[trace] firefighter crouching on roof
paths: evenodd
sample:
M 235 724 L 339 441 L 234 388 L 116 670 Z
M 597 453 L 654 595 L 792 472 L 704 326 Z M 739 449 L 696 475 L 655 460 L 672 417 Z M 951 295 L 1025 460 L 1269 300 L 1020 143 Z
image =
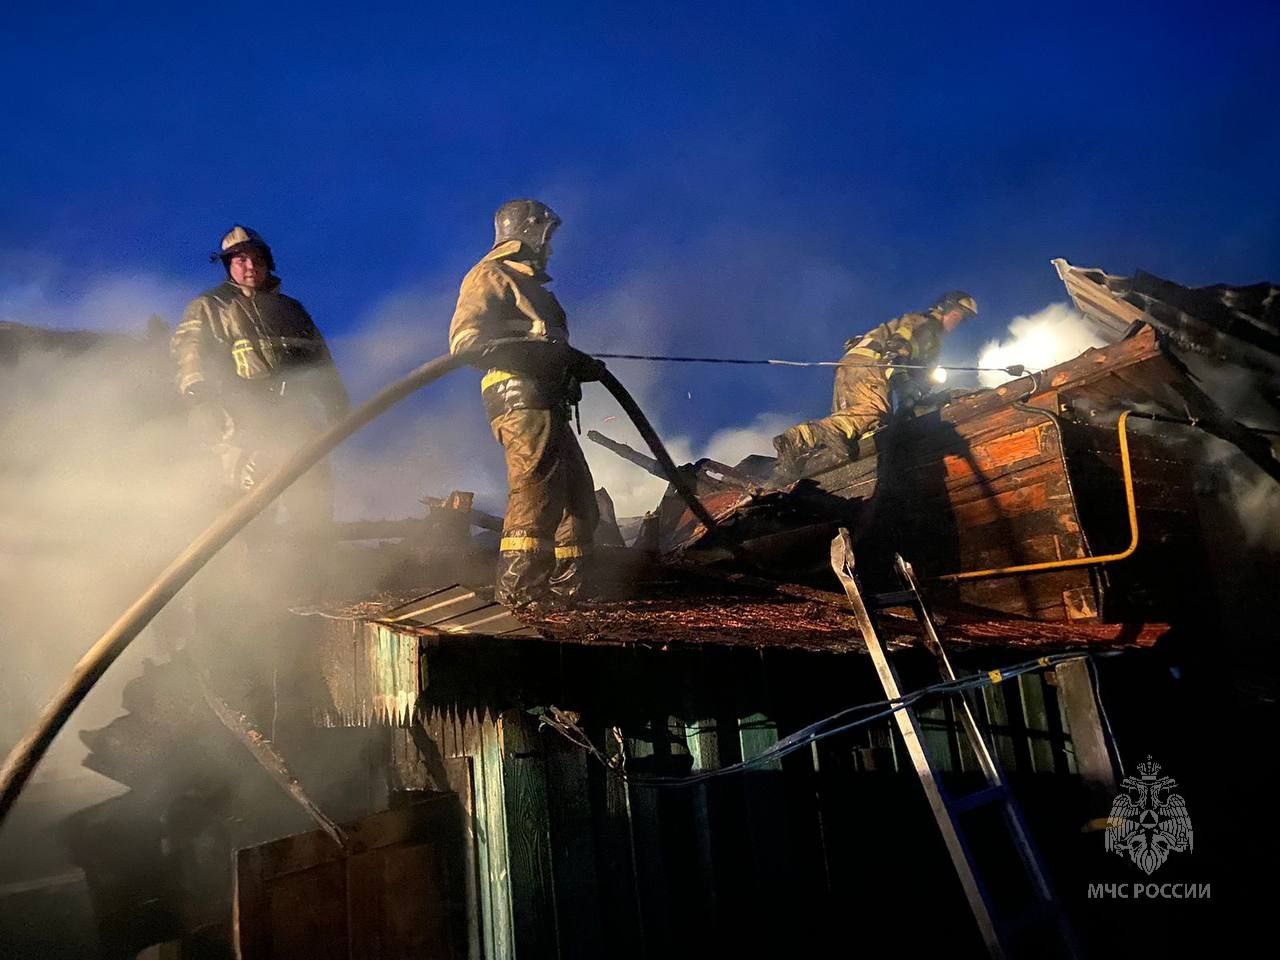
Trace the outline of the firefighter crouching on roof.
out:
M 496 600 L 509 605 L 571 601 L 584 595 L 584 574 L 599 517 L 592 476 L 570 425 L 570 406 L 581 398 L 580 382 L 597 379 L 602 365 L 590 358 L 571 360 L 565 311 L 546 285 L 552 278 L 544 271 L 551 252 L 551 237 L 561 220 L 545 203 L 523 199 L 506 202 L 495 214 L 495 245 L 464 277 L 450 329 L 450 353 L 472 353 L 483 370 L 482 399 L 493 434 L 505 452 L 509 492 L 496 579 Z
M 191 404 L 190 423 L 217 456 L 225 488 L 240 494 L 280 465 L 291 452 L 348 410 L 349 400 L 323 336 L 300 302 L 281 293 L 271 249 L 257 232 L 237 224 L 223 237 L 220 247 L 209 259 L 222 262 L 228 279 L 190 302 L 171 340 L 171 351 L 178 367 L 178 389 Z M 291 527 L 318 532 L 332 520 L 332 485 L 327 464 L 322 462 L 281 496 Z
M 831 415 L 791 427 L 772 441 L 778 454 L 778 471 L 793 478 L 844 462 L 856 451 L 859 438 L 885 423 L 893 411 L 893 399 L 896 395 L 900 404 L 915 401 L 922 392 L 926 371 L 894 369 L 884 365 L 895 361 L 916 366 L 928 366 L 937 363 L 943 338 L 967 317 L 977 316 L 977 306 L 973 297 L 962 291 L 948 292 L 923 313 L 909 313 L 884 323 L 858 338 L 849 339 L 835 377 Z

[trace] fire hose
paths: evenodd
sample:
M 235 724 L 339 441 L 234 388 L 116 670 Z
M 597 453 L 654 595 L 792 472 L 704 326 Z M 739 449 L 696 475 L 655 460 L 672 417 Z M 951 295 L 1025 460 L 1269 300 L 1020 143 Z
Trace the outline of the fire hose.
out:
M 3 823 L 31 775 L 67 721 L 109 667 L 178 592 L 229 541 L 293 483 L 346 438 L 419 389 L 470 362 L 472 357 L 443 355 L 423 364 L 383 389 L 324 432 L 300 447 L 281 467 L 214 520 L 121 615 L 81 658 L 64 684 L 45 707 L 32 730 L 13 747 L 0 770 L 0 825 Z M 635 425 L 673 485 L 693 513 L 710 531 L 716 524 L 677 468 L 645 415 L 618 379 L 603 368 L 599 375 L 601 384 L 611 393 Z

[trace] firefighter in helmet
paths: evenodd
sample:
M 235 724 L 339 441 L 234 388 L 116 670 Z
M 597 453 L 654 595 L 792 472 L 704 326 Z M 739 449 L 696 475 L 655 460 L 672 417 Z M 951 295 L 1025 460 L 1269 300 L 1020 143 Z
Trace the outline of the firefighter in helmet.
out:
M 548 206 L 536 200 L 520 199 L 503 204 L 496 213 L 494 246 L 464 277 L 450 329 L 449 346 L 451 354 L 470 354 L 485 372 L 481 381 L 482 399 L 491 430 L 505 454 L 509 493 L 496 579 L 496 598 L 507 605 L 568 602 L 582 595 L 584 574 L 599 517 L 592 476 L 570 425 L 570 407 L 581 397 L 580 382 L 597 379 L 602 365 L 569 349 L 566 313 L 547 285 L 552 278 L 545 272 L 553 234 L 562 221 Z
M 859 337 L 847 339 L 835 379 L 831 414 L 819 420 L 797 424 L 773 439 L 780 473 L 793 478 L 845 461 L 856 448 L 859 438 L 881 426 L 893 412 L 895 397 L 900 405 L 916 400 L 924 390 L 925 370 L 892 368 L 895 361 L 915 368 L 936 364 L 944 336 L 965 319 L 977 315 L 976 300 L 964 291 L 950 291 L 922 313 L 909 313 L 886 322 Z
M 219 249 L 210 255 L 211 262 L 221 262 L 226 274 L 225 281 L 190 301 L 172 338 L 171 351 L 178 367 L 177 382 L 180 393 L 190 402 L 192 427 L 210 444 L 219 461 L 224 484 L 233 491 L 244 491 L 280 464 L 289 453 L 348 410 L 349 400 L 323 336 L 300 302 L 280 292 L 272 250 L 258 232 L 237 224 L 223 237 Z M 319 465 L 282 497 L 291 524 L 322 526 L 332 520 L 332 487 L 326 463 Z

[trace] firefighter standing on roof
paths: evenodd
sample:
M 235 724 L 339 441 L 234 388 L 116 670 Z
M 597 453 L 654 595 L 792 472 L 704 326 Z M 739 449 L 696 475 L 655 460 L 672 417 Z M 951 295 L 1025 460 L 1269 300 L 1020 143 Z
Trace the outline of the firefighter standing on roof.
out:
M 209 259 L 222 262 L 228 279 L 190 302 L 172 338 L 171 350 L 178 367 L 178 389 L 191 404 L 191 423 L 218 455 L 225 485 L 235 490 L 248 489 L 312 435 L 347 412 L 349 401 L 324 338 L 300 302 L 281 293 L 271 249 L 257 232 L 237 224 L 223 237 L 220 247 Z M 325 524 L 332 519 L 332 487 L 326 464 L 320 464 L 282 498 L 292 524 Z
M 774 439 L 779 468 L 788 475 L 799 476 L 820 466 L 834 465 L 855 450 L 860 437 L 882 425 L 892 413 L 894 396 L 901 402 L 918 398 L 923 378 L 917 370 L 895 370 L 885 364 L 896 362 L 925 366 L 937 363 L 943 338 L 964 319 L 978 314 L 975 299 L 961 290 L 947 293 L 923 313 L 909 313 L 884 323 L 863 335 L 846 341 L 843 357 L 835 375 L 831 416 L 796 425 Z
M 551 237 L 561 220 L 548 206 L 533 200 L 513 200 L 500 207 L 495 217 L 495 246 L 464 277 L 450 329 L 450 353 L 473 353 L 484 372 L 481 395 L 493 434 L 503 448 L 507 467 L 509 498 L 501 542 L 496 587 L 498 602 L 514 605 L 580 596 L 598 516 L 592 477 L 570 424 L 570 406 L 580 398 L 579 381 L 595 378 L 590 363 L 570 358 L 565 311 L 546 285 L 551 279 L 544 270 L 551 251 Z

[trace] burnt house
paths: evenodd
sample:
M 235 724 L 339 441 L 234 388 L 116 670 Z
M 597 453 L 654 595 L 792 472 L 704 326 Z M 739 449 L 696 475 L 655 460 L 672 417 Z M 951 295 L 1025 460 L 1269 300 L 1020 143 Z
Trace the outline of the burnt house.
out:
M 1196 821 L 1195 851 L 1161 867 L 1161 881 L 1213 886 L 1215 919 L 1250 909 L 1223 779 L 1242 769 L 1274 712 L 1274 656 L 1258 633 L 1277 559 L 1231 502 L 1234 473 L 1276 482 L 1271 436 L 1216 401 L 1195 373 L 1207 362 L 1247 371 L 1262 406 L 1275 400 L 1275 288 L 1184 288 L 1148 277 L 1120 278 L 1055 262 L 1076 306 L 1103 331 L 1108 345 L 993 389 L 938 397 L 864 440 L 850 461 L 780 487 L 760 462 L 687 466 L 717 527 L 710 531 L 669 493 L 627 547 L 613 529 L 603 530 L 604 598 L 583 610 L 522 620 L 494 602 L 485 585 L 493 520 L 456 495 L 413 522 L 353 525 L 344 535 L 404 554 L 393 576 L 371 585 L 353 575 L 332 597 L 276 620 L 272 636 L 305 675 L 270 739 L 342 834 L 307 830 L 309 816 L 235 743 L 253 789 L 196 806 L 197 826 L 183 833 L 179 817 L 140 835 L 137 870 L 165 879 L 148 894 L 171 908 L 146 934 L 117 928 L 116 942 L 133 946 L 168 936 L 179 955 L 234 950 L 240 956 L 667 957 L 809 955 L 837 944 L 984 956 L 982 939 L 875 664 L 866 632 L 832 565 L 832 540 L 847 529 L 862 592 L 886 598 L 874 628 L 905 692 L 938 683 L 936 655 L 894 572 L 895 554 L 910 560 L 957 674 L 976 679 L 967 700 L 1010 785 L 1084 955 L 1188 947 L 1212 927 L 1176 901 L 1131 904 L 1091 900 L 1090 887 L 1147 879 L 1104 846 L 1105 822 L 1123 776 L 1149 753 L 1178 778 Z M 173 722 L 157 723 L 155 690 L 180 664 L 139 682 L 114 737 L 90 738 L 94 768 L 151 790 L 144 757 L 128 752 L 129 724 L 203 729 L 211 742 L 234 728 L 195 699 Z M 961 700 L 938 694 L 912 703 L 921 741 L 952 797 L 981 788 L 981 761 L 965 734 Z M 985 879 L 1012 913 L 1029 906 L 1027 888 L 999 824 L 977 812 L 971 830 Z M 1027 956 L 1068 952 L 1043 926 L 1017 942 Z M 136 883 L 102 867 L 104 889 Z M 113 822 L 110 814 L 81 824 L 81 836 Z M 1229 445 L 1233 459 L 1217 458 L 1209 443 Z
M 1042 666 L 984 686 L 970 701 L 1016 795 L 1087 954 L 1160 943 L 1184 946 L 1205 928 L 1169 902 L 1143 914 L 1150 926 L 1121 933 L 1122 912 L 1088 900 L 1090 883 L 1124 882 L 1131 865 L 1104 852 L 1103 829 L 1122 772 L 1151 751 L 1196 795 L 1207 825 L 1195 857 L 1170 864 L 1164 877 L 1229 885 L 1226 831 L 1213 828 L 1222 800 L 1210 786 L 1249 739 L 1222 750 L 1203 718 L 1213 713 L 1259 723 L 1270 709 L 1266 695 L 1241 700 L 1238 670 L 1249 651 L 1205 642 L 1224 623 L 1244 629 L 1261 607 L 1232 581 L 1274 575 L 1275 555 L 1254 547 L 1206 472 L 1204 435 L 1225 439 L 1268 481 L 1277 475 L 1270 440 L 1221 409 L 1188 371 L 1188 351 L 1262 375 L 1274 361 L 1274 289 L 1191 291 L 1141 276 L 1132 282 L 1056 263 L 1073 299 L 1112 341 L 1065 363 L 985 391 L 943 397 L 866 439 L 850 462 L 780 488 L 764 482 L 757 463 L 688 465 L 718 528 L 707 530 L 673 494 L 645 522 L 633 546 L 606 550 L 607 598 L 585 610 L 522 623 L 471 582 L 441 581 L 311 612 L 327 695 L 311 709 L 319 729 L 383 728 L 387 780 L 399 797 L 450 795 L 458 800 L 458 838 L 432 902 L 445 902 L 452 955 L 478 957 L 765 955 L 814 952 L 833 938 L 977 955 L 985 952 L 899 731 L 887 717 L 797 744 L 794 738 L 853 705 L 885 700 L 855 616 L 832 571 L 828 546 L 841 527 L 850 530 L 864 589 L 893 594 L 893 554 L 906 556 L 918 571 L 947 649 L 962 675 L 987 676 L 1042 658 Z M 918 707 L 921 739 L 953 794 L 979 782 L 979 762 L 964 734 L 955 698 L 937 697 Z M 877 619 L 903 689 L 926 688 L 938 675 L 917 620 L 901 600 Z M 250 956 L 269 956 L 272 944 L 304 943 L 310 919 L 294 917 L 239 930 Z M 991 823 L 975 827 L 993 886 L 1026 901 Z M 1038 957 L 1065 951 L 1042 930 L 1019 948 Z M 260 891 L 261 869 L 242 854 L 239 870 Z M 264 881 L 307 886 L 309 864 L 288 875 Z

